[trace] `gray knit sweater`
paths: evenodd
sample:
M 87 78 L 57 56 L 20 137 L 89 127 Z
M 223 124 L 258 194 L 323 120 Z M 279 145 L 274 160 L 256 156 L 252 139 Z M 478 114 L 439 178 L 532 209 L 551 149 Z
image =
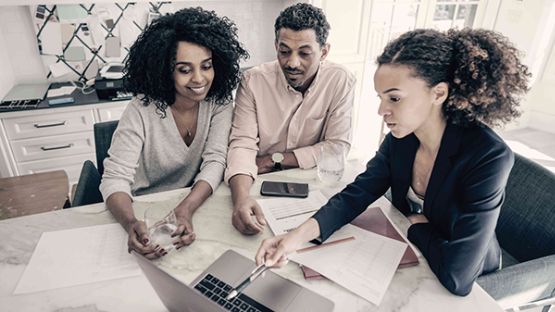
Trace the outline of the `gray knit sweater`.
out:
M 137 99 L 133 99 L 128 105 L 121 117 L 113 137 L 108 157 L 104 160 L 104 170 L 100 190 L 105 201 L 114 192 L 124 192 L 132 196 L 192 186 L 197 181 L 202 180 L 208 183 L 214 191 L 222 180 L 224 170 L 226 166 L 226 157 L 232 114 L 232 105 L 218 105 L 214 103 L 204 101 L 200 103 L 196 133 L 193 141 L 190 146 L 186 145 L 178 130 L 172 114 L 167 110 L 166 118 L 161 118 L 156 111 L 156 106 L 152 104 L 145 106 Z

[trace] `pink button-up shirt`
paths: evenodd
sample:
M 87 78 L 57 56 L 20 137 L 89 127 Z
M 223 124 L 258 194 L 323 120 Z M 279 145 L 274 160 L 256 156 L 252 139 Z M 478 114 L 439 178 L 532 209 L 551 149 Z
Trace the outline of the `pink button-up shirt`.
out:
M 321 63 L 315 78 L 310 86 L 304 94 L 293 89 L 287 82 L 277 60 L 252 68 L 245 73 L 237 92 L 224 181 L 228 183 L 230 178 L 237 174 L 246 174 L 256 179 L 258 169 L 255 162 L 256 156 L 268 155 L 277 152 L 293 152 L 301 169 L 311 168 L 316 165 L 320 152 L 320 144 L 341 144 L 345 151 L 350 150 L 352 111 L 354 97 L 355 81 L 354 75 L 341 65 L 325 61 Z

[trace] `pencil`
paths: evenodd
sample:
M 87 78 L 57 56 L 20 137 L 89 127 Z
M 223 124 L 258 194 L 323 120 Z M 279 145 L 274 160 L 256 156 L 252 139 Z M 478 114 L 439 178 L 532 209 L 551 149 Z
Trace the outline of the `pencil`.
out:
M 350 241 L 355 239 L 355 237 L 353 236 L 349 236 L 351 237 L 348 237 L 329 242 L 325 242 L 319 245 L 312 246 L 303 248 L 296 250 L 297 253 L 300 253 L 317 249 L 329 246 L 334 245 L 345 242 Z

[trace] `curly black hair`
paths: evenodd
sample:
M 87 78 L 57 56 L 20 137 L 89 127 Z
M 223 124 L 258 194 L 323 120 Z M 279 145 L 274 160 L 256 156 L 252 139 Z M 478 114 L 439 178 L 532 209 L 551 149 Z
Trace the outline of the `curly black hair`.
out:
M 308 29 L 312 29 L 315 31 L 317 40 L 321 48 L 326 43 L 330 28 L 330 26 L 322 10 L 321 9 L 306 3 L 297 3 L 297 4 L 290 6 L 281 12 L 277 18 L 274 25 L 276 40 L 277 40 L 280 28 L 288 28 L 297 31 Z
M 249 55 L 237 38 L 237 27 L 228 17 L 218 17 L 214 11 L 208 11 L 198 7 L 183 9 L 172 14 L 168 14 L 153 21 L 138 38 L 130 49 L 128 58 L 125 64 L 124 75 L 125 88 L 140 98 L 144 105 L 154 103 L 163 118 L 166 114 L 165 110 L 175 102 L 175 89 L 173 76 L 178 42 L 185 41 L 203 46 L 211 50 L 215 75 L 214 80 L 207 95 L 207 100 L 214 100 L 215 103 L 223 105 L 232 102 L 232 92 L 240 81 L 240 59 L 247 59 Z
M 408 65 L 412 70 L 415 76 L 424 80 L 430 88 L 441 82 L 446 82 L 449 86 L 449 95 L 442 107 L 443 114 L 450 123 L 466 126 L 477 124 L 485 124 L 491 126 L 502 125 L 521 115 L 518 106 L 521 98 L 528 90 L 528 78 L 531 76 L 527 68 L 519 59 L 520 53 L 507 38 L 496 32 L 488 30 L 466 28 L 461 30 L 450 30 L 445 33 L 429 29 L 419 29 L 405 33 L 388 44 L 377 60 L 377 65 L 390 64 Z

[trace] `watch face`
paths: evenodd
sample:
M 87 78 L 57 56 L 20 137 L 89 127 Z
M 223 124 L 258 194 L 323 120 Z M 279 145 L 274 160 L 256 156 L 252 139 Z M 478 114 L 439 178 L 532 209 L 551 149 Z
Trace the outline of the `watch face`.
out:
M 282 153 L 273 153 L 271 158 L 274 163 L 281 163 L 279 162 L 283 161 L 284 157 Z

